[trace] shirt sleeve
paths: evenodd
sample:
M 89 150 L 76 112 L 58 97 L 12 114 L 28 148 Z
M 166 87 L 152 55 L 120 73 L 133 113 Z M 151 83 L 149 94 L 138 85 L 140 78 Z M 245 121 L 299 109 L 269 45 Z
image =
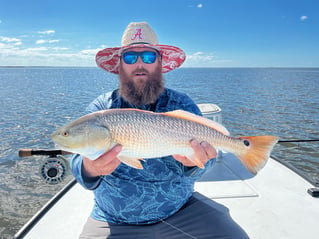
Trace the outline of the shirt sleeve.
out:
M 70 163 L 71 170 L 78 183 L 79 183 L 85 188 L 91 190 L 93 190 L 98 187 L 102 179 L 101 177 L 90 177 L 85 174 L 83 170 L 83 159 L 81 155 L 76 154 L 71 158 Z

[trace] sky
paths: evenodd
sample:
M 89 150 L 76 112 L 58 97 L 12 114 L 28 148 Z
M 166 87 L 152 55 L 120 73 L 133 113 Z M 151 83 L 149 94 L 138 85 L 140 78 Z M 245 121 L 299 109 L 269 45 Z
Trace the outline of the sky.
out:
M 102 48 L 120 46 L 122 35 L 127 25 L 131 22 L 147 21 L 155 31 L 161 44 L 165 44 L 177 46 L 183 49 L 187 56 L 184 67 L 319 67 L 319 0 L 168 0 L 46 0 L 0 0 L 0 66 L 95 66 L 95 54 Z

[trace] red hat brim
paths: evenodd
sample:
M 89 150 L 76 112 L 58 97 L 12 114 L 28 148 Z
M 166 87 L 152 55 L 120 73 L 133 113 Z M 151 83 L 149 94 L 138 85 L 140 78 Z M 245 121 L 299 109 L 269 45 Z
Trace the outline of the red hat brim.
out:
M 174 46 L 155 44 L 136 44 L 122 47 L 106 48 L 100 51 L 96 55 L 96 62 L 99 67 L 107 71 L 115 74 L 119 74 L 119 69 L 121 52 L 126 49 L 134 47 L 148 47 L 153 48 L 159 51 L 162 57 L 162 73 L 165 73 L 175 69 L 181 66 L 185 60 L 186 56 L 183 50 L 179 48 Z

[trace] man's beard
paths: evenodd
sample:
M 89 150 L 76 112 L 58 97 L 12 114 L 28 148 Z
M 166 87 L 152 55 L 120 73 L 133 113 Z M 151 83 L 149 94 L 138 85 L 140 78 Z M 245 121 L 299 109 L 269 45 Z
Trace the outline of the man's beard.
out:
M 146 72 L 148 75 L 148 79 L 139 81 L 137 83 L 133 81 L 129 75 L 122 69 L 120 69 L 119 74 L 120 83 L 119 92 L 121 97 L 127 102 L 136 106 L 144 105 L 154 103 L 162 93 L 164 89 L 164 81 L 162 75 L 162 69 L 160 64 L 154 72 L 150 74 L 146 69 L 142 68 L 137 70 L 133 72 L 133 74 Z

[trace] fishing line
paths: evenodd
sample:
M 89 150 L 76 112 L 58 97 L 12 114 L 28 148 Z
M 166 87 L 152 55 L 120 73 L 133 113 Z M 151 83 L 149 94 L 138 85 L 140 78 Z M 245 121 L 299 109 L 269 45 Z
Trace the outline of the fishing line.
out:
M 319 140 L 319 139 L 295 139 L 291 140 L 279 140 L 278 143 L 288 143 L 292 142 L 290 143 L 297 142 L 318 142 Z
M 198 238 L 190 234 L 175 226 L 169 223 L 162 219 L 160 219 L 161 222 L 169 226 L 185 235 L 190 238 L 196 239 Z

